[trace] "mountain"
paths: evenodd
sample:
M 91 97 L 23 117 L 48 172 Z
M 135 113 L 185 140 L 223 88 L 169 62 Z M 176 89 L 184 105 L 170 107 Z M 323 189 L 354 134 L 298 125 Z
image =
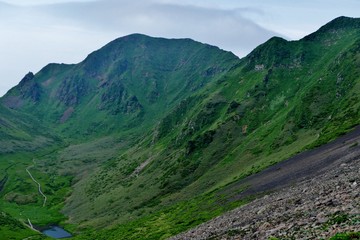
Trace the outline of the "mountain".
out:
M 157 239 L 169 237 L 252 200 L 257 196 L 237 197 L 248 187 L 235 184 L 249 176 L 305 150 L 322 145 L 349 131 L 359 123 L 360 36 L 359 19 L 340 17 L 323 26 L 316 32 L 298 41 L 288 41 L 275 37 L 260 45 L 244 58 L 239 59 L 231 53 L 188 39 L 162 39 L 136 34 L 117 39 L 91 54 L 81 63 L 72 65 L 50 64 L 34 75 L 30 73 L 1 99 L 0 118 L 5 125 L 0 131 L 5 140 L 20 139 L 12 143 L 15 154 L 6 154 L 0 157 L 6 182 L 0 196 L 2 209 L 14 216 L 23 221 L 30 217 L 37 225 L 60 224 L 77 233 L 79 239 Z M 35 188 L 31 190 L 31 180 L 24 170 L 13 183 L 10 179 L 20 170 L 30 166 L 49 199 L 45 208 L 41 207 L 42 199 Z M 27 150 L 21 146 L 24 142 L 33 147 Z M 19 156 L 16 149 L 24 150 Z M 47 139 L 40 144 L 38 138 Z M 34 214 L 33 208 L 42 210 Z
M 215 47 L 199 43 L 188 39 L 172 40 L 153 38 L 138 34 L 134 34 L 129 36 L 115 40 L 87 57 L 84 61 L 76 65 L 50 64 L 35 75 L 31 73 L 27 74 L 19 85 L 9 91 L 2 100 L 3 104 L 7 107 L 22 112 L 30 112 L 46 125 L 59 129 L 60 133 L 73 137 L 88 137 L 94 133 L 100 133 L 107 134 L 116 131 L 133 129 L 133 125 L 152 125 L 169 109 L 194 92 L 220 77 L 238 62 L 237 57 L 231 53 L 222 51 Z

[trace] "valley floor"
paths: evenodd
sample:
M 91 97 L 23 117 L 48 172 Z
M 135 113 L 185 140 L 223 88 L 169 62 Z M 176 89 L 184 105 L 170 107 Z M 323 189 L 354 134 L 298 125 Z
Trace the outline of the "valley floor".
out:
M 299 164 L 291 164 L 292 158 L 243 181 L 242 184 L 250 184 L 249 189 L 237 197 L 242 197 L 248 194 L 260 193 L 265 190 L 276 190 L 244 206 L 227 213 L 197 227 L 187 232 L 171 238 L 172 240 L 179 239 L 289 239 L 327 239 L 340 232 L 360 232 L 360 164 L 359 129 L 331 143 L 317 149 L 295 156 L 295 161 L 301 162 L 302 168 L 296 168 Z M 311 169 L 320 166 L 316 172 Z M 306 169 L 309 174 L 303 174 Z M 297 159 L 299 155 L 303 157 Z

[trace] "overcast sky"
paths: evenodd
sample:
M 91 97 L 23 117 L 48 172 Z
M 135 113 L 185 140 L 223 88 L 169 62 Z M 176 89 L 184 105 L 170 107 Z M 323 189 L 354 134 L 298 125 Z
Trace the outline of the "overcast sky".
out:
M 0 0 L 0 96 L 18 83 L 27 72 L 31 71 L 35 73 L 49 63 L 77 63 L 81 61 L 90 53 L 116 38 L 133 33 L 142 33 L 152 36 L 171 38 L 188 38 L 218 46 L 223 49 L 231 51 L 240 57 L 244 56 L 258 45 L 275 35 L 291 40 L 299 39 L 312 32 L 331 20 L 339 16 L 359 17 L 360 0 L 232 0 L 183 0 L 179 1 L 171 0 Z

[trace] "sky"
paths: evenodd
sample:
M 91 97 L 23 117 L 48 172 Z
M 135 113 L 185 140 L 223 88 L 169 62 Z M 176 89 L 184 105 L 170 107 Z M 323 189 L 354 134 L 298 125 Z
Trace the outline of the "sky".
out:
M 0 0 L 0 97 L 18 83 L 27 72 L 31 71 L 35 73 L 49 63 L 77 63 L 83 60 L 88 54 L 115 39 L 133 33 L 141 33 L 156 37 L 177 38 L 191 38 L 195 40 L 217 46 L 224 50 L 231 51 L 240 57 L 244 57 L 256 47 L 273 36 L 279 36 L 289 40 L 297 40 L 315 31 L 326 23 L 339 16 L 359 17 L 360 0 L 249 0 L 88 0 Z

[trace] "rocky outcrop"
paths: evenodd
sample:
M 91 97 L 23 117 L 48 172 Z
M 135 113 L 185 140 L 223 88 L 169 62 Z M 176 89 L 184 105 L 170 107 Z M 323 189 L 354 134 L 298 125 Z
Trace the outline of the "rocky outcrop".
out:
M 138 113 L 142 111 L 143 107 L 136 96 L 129 93 L 121 82 L 113 82 L 104 92 L 101 97 L 101 103 L 98 108 L 101 110 L 107 110 L 114 115 L 121 113 L 125 114 Z
M 90 93 L 89 85 L 87 80 L 81 77 L 77 76 L 72 76 L 62 81 L 60 86 L 57 90 L 56 95 L 60 102 L 61 102 L 66 106 L 75 106 L 80 103 L 80 101 L 89 91 Z
M 355 232 L 360 231 L 360 158 L 356 156 L 339 164 L 337 168 L 324 173 L 311 179 L 305 180 L 295 186 L 288 187 L 258 199 L 246 205 L 218 217 L 187 232 L 171 238 L 172 240 L 179 239 L 272 239 L 326 239 L 340 232 Z

